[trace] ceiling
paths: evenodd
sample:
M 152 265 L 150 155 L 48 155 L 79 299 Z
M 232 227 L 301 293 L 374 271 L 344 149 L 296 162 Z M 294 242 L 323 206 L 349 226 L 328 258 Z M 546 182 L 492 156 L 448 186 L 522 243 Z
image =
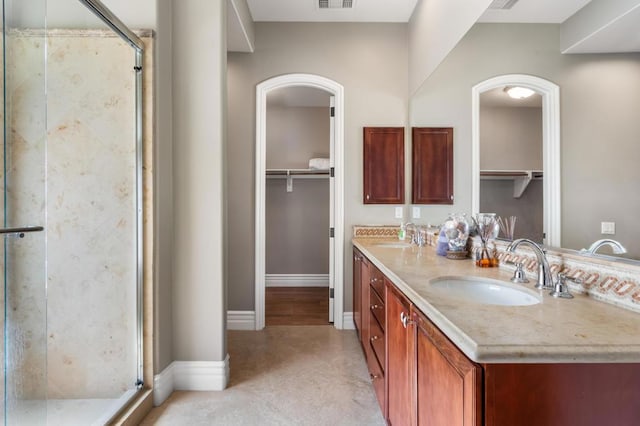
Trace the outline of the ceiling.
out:
M 408 22 L 418 0 L 353 0 L 353 7 L 349 9 L 319 9 L 317 0 L 247 0 L 252 17 L 255 22 Z M 480 18 L 479 22 L 519 22 L 542 23 L 561 23 L 591 0 L 520 0 L 508 10 L 489 10 Z
M 319 9 L 317 0 L 247 0 L 254 22 L 408 22 L 418 0 L 353 0 L 353 7 L 349 9 Z

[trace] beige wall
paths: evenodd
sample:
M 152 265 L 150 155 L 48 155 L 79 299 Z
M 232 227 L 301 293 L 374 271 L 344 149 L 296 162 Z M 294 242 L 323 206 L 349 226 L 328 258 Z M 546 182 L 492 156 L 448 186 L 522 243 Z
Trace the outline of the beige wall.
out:
M 500 74 L 523 73 L 545 78 L 559 85 L 561 90 L 562 239 L 564 247 L 580 249 L 600 237 L 600 221 L 616 221 L 617 233 L 614 237 L 622 241 L 638 258 L 640 251 L 637 222 L 633 212 L 640 211 L 640 197 L 632 196 L 640 179 L 640 169 L 634 164 L 640 156 L 640 146 L 637 142 L 640 131 L 640 121 L 636 117 L 640 107 L 640 54 L 560 55 L 558 45 L 559 29 L 558 25 L 514 24 L 476 24 L 449 55 L 410 101 L 411 126 L 454 126 L 455 190 L 456 200 L 453 208 L 430 208 L 427 214 L 444 217 L 449 210 L 469 211 L 471 206 L 471 87 L 480 82 Z
M 229 217 L 228 228 L 231 235 L 228 250 L 229 279 L 228 284 L 230 310 L 254 310 L 254 261 L 255 89 L 257 84 L 269 78 L 283 74 L 300 72 L 316 74 L 335 80 L 345 87 L 345 191 L 344 198 L 345 212 L 344 267 L 345 275 L 345 311 L 351 311 L 351 226 L 357 223 L 388 223 L 393 221 L 393 206 L 363 206 L 362 201 L 362 126 L 405 126 L 407 121 L 407 26 L 402 24 L 332 24 L 256 23 L 256 51 L 252 54 L 228 54 L 229 140 L 227 158 L 228 169 L 227 184 L 229 192 L 228 208 L 235 213 Z
M 183 361 L 222 361 L 226 355 L 226 309 L 224 248 L 225 238 L 225 189 L 223 184 L 225 169 L 226 44 L 225 39 L 226 2 L 211 2 L 203 0 L 186 0 L 173 9 L 173 148 L 174 226 L 172 307 L 173 311 L 173 359 Z

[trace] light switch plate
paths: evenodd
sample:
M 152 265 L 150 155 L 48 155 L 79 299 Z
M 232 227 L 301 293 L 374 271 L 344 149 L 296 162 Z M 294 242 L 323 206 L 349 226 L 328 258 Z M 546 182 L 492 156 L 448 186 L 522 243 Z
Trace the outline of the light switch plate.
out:
M 399 206 L 401 207 L 395 207 L 395 218 L 398 219 L 402 219 L 404 215 L 403 212 L 403 207 Z
M 601 222 L 601 234 L 612 235 L 616 234 L 615 233 L 615 222 Z
M 421 216 L 421 212 L 420 207 L 415 207 L 415 205 L 412 209 L 412 218 L 415 219 L 419 219 Z

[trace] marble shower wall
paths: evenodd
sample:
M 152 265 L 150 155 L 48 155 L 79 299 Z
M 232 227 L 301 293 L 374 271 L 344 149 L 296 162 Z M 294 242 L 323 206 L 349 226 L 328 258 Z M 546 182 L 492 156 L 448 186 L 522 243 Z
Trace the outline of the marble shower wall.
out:
M 14 375 L 21 377 L 26 396 L 39 397 L 43 374 L 41 349 L 46 345 L 46 393 L 48 398 L 116 398 L 133 387 L 136 376 L 136 194 L 134 94 L 135 82 L 133 49 L 110 32 L 98 30 L 48 30 L 46 40 L 46 99 L 42 84 L 43 32 L 23 31 L 8 34 L 7 69 L 10 121 L 7 179 L 7 215 L 18 217 L 26 224 L 46 226 L 41 238 L 23 238 L 14 255 L 22 264 L 10 279 L 9 302 L 22 307 L 12 312 L 11 320 L 26 340 L 19 345 L 23 355 L 34 351 L 35 361 L 24 355 Z M 33 281 L 29 294 L 13 290 Z M 144 44 L 151 45 L 151 37 L 145 33 Z M 38 121 L 46 116 L 46 126 Z

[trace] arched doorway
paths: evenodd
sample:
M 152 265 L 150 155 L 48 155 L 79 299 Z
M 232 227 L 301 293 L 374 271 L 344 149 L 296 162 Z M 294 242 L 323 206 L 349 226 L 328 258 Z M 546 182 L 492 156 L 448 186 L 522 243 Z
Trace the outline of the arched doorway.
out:
M 330 163 L 331 167 L 330 216 L 330 259 L 329 278 L 332 295 L 330 307 L 332 313 L 334 326 L 339 329 L 343 328 L 344 301 L 343 294 L 343 260 L 344 256 L 343 201 L 344 101 L 344 87 L 338 83 L 322 76 L 310 74 L 288 74 L 269 79 L 257 85 L 256 92 L 256 146 L 255 235 L 255 329 L 259 330 L 265 327 L 265 255 L 266 251 L 265 220 L 265 201 L 266 189 L 265 185 L 266 167 L 266 126 L 267 96 L 271 91 L 288 87 L 307 87 L 323 90 L 330 94 L 332 99 L 331 142 Z

